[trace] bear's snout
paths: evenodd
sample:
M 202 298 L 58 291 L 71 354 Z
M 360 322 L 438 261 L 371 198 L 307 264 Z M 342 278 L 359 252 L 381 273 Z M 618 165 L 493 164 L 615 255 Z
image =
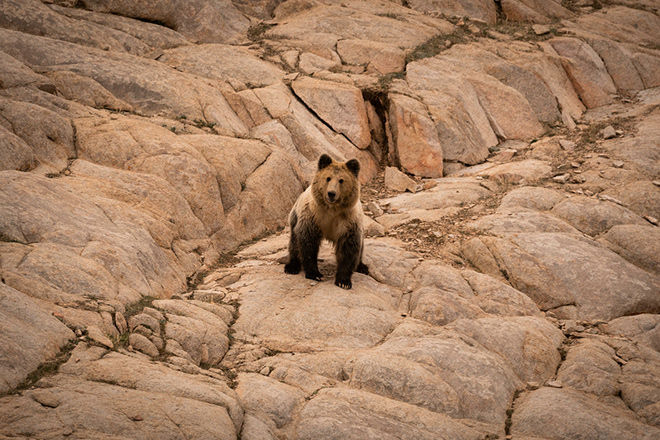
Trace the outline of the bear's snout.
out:
M 332 191 L 328 191 L 327 194 L 328 199 L 330 202 L 334 202 L 336 198 L 336 192 Z

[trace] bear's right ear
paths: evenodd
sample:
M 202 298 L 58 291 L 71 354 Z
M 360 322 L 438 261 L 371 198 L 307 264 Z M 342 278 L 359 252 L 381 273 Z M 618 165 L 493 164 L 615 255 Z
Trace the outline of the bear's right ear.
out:
M 333 160 L 329 155 L 325 154 L 324 154 L 320 156 L 318 164 L 318 169 L 320 170 L 326 167 L 331 164 L 332 164 Z

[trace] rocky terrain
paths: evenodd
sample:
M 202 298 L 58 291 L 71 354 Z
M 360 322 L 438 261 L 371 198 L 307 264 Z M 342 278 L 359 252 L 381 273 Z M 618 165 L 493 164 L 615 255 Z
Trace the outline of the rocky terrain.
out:
M 160 0 L 0 0 L 0 438 L 79 439 L 379 439 L 652 440 L 660 437 L 660 3 L 656 0 L 359 0 Z M 339 289 L 330 281 L 336 267 L 331 247 L 321 248 L 323 283 L 285 274 L 288 211 L 310 180 L 321 153 L 361 161 L 362 199 L 367 215 L 365 259 L 371 275 L 354 274 L 352 290 Z

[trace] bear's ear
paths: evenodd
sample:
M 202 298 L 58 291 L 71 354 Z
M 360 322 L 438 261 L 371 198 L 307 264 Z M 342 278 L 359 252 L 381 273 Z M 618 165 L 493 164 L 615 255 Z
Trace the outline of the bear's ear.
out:
M 350 171 L 357 177 L 360 170 L 360 165 L 357 159 L 352 159 L 347 162 L 346 161 L 346 166 L 348 169 Z
M 326 167 L 331 164 L 332 164 L 333 160 L 329 155 L 325 154 L 324 154 L 320 156 L 318 164 L 318 169 L 320 170 Z

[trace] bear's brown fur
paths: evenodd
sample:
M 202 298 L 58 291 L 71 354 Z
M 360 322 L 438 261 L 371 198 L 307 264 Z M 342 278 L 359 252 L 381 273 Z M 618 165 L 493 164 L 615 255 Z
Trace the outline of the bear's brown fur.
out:
M 369 269 L 362 263 L 363 243 L 363 210 L 359 200 L 360 188 L 358 177 L 360 166 L 358 161 L 354 159 L 344 162 L 335 162 L 330 156 L 323 154 L 319 159 L 317 172 L 310 187 L 300 195 L 290 213 L 289 220 L 291 231 L 289 246 L 289 261 L 285 266 L 285 273 L 296 274 L 303 268 L 306 278 L 320 281 L 323 277 L 318 268 L 318 251 L 323 238 L 334 244 L 337 263 L 335 284 L 345 289 L 352 288 L 351 275 L 356 271 L 367 274 Z

